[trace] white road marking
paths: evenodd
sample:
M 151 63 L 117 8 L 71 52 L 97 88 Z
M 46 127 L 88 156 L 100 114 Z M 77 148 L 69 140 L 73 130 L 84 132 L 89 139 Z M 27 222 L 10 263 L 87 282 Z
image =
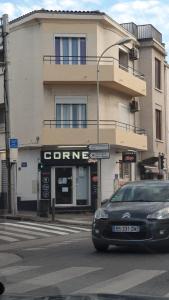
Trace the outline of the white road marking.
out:
M 5 226 L 2 227 L 2 229 L 6 231 L 7 230 L 13 231 L 15 232 L 19 232 L 27 234 L 33 234 L 35 237 L 35 235 L 43 237 L 50 237 L 51 235 L 44 233 L 39 232 L 39 233 L 24 229 L 18 228 L 13 228 L 9 225 L 11 224 L 10 222 L 8 226 L 6 223 Z M 10 229 L 8 228 L 9 226 L 10 228 Z M 1 225 L 0 227 L 1 228 Z
M 36 239 L 36 237 L 24 234 L 19 233 L 15 233 L 7 231 L 0 231 L 0 236 L 5 235 L 6 236 L 7 235 L 20 238 L 28 239 L 29 240 Z
M 73 229 L 77 229 L 81 231 L 91 232 L 91 229 L 87 228 L 85 228 L 77 226 L 72 226 L 64 225 L 64 227 L 68 227 Z
M 27 225 L 26 224 L 35 226 L 47 228 L 55 230 L 55 229 L 60 231 L 60 230 L 65 232 L 66 231 L 72 233 L 79 233 L 79 230 L 74 230 L 70 229 L 57 226 L 53 225 L 46 225 L 38 223 L 32 222 L 19 222 L 19 224 L 23 224 Z
M 7 223 L 6 223 L 6 225 L 9 225 L 14 227 L 18 227 L 22 228 L 23 226 L 23 228 L 32 229 L 36 231 L 39 231 L 51 233 L 61 235 L 65 235 L 69 234 L 65 232 L 61 232 L 54 230 L 56 231 L 52 230 L 43 228 L 26 225 L 21 224 Z
M 2 268 L 0 270 L 0 275 L 2 274 L 4 276 L 9 276 L 14 275 L 20 273 L 24 271 L 32 270 L 40 267 L 38 266 L 14 266 L 10 267 Z
M 102 268 L 84 267 L 70 267 L 72 268 L 67 268 L 53 272 L 42 275 L 29 279 L 20 282 L 15 284 L 11 284 L 6 287 L 6 292 L 9 293 L 16 293 L 23 294 L 30 291 L 37 290 L 35 289 L 56 285 L 67 280 L 70 280 L 77 277 L 82 276 L 95 271 L 102 270 Z
M 8 237 L 0 235 L 0 240 L 11 242 L 17 242 L 20 240 L 16 239 L 12 238 L 13 237 Z
M 85 293 L 91 293 L 89 294 L 96 293 L 117 294 L 121 293 L 127 290 L 145 282 L 149 280 L 166 272 L 167 271 L 161 270 L 146 270 L 136 269 L 115 277 L 108 280 L 104 281 L 98 283 L 79 290 L 74 293 L 74 294 Z

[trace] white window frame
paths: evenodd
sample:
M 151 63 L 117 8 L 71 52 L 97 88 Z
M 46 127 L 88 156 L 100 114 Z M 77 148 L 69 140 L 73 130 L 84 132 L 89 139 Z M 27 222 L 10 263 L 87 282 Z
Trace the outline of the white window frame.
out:
M 56 104 L 70 104 L 68 105 L 77 104 L 85 104 L 86 106 L 86 119 L 88 119 L 88 107 L 87 105 L 88 101 L 87 96 L 55 96 L 55 105 L 54 109 L 55 113 L 55 120 L 57 120 L 56 111 Z M 72 106 L 71 108 L 71 116 L 70 120 L 72 121 L 72 110 Z M 71 123 L 70 127 L 66 127 L 69 128 L 74 128 L 72 127 L 72 123 L 71 121 Z M 62 113 L 61 120 L 63 120 L 63 110 Z M 84 128 L 80 126 L 79 128 Z
M 59 34 L 54 34 L 54 43 L 53 41 L 54 47 L 54 56 L 55 54 L 55 38 L 58 37 L 62 38 L 65 37 L 69 38 L 69 52 L 71 57 L 72 55 L 72 49 L 71 45 L 70 38 L 74 38 L 73 37 L 79 38 L 78 41 L 78 55 L 80 52 L 80 38 L 85 38 L 86 40 L 86 46 L 87 44 L 87 35 L 83 33 L 82 34 L 78 33 L 59 33 L 61 34 L 57 33 Z M 61 56 L 63 55 L 63 51 L 62 42 L 60 46 L 61 47 L 60 50 Z M 70 58 L 69 63 L 70 64 L 72 64 L 72 58 Z M 78 64 L 80 64 L 80 60 L 78 58 Z M 61 63 L 59 64 L 63 64 L 63 60 L 59 62 Z M 86 47 L 86 54 L 87 52 L 87 45 Z

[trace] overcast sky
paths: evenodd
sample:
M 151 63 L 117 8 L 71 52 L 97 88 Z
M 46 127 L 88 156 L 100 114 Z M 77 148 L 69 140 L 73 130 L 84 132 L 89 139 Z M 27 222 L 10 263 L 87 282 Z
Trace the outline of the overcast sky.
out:
M 7 13 L 10 20 L 14 18 L 36 9 L 41 9 L 41 8 L 53 10 L 99 10 L 105 12 L 112 17 L 112 18 L 120 23 L 127 22 L 134 22 L 137 24 L 145 24 L 150 23 L 156 27 L 163 35 L 163 41 L 166 45 L 167 51 L 169 54 L 169 0 L 79 0 L 15 0 L 0 0 L 0 14 Z

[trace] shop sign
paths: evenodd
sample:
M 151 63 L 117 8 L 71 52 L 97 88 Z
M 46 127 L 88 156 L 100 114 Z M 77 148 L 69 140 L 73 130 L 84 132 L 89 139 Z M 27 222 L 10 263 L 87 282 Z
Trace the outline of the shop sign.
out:
M 88 151 L 83 150 L 47 150 L 41 152 L 41 162 L 45 164 L 46 165 L 50 165 L 69 164 L 73 164 L 84 163 L 88 163 L 89 158 L 89 154 Z
M 130 151 L 126 152 L 123 152 L 122 155 L 122 162 L 125 163 L 136 163 L 136 152 L 132 151 L 128 152 Z

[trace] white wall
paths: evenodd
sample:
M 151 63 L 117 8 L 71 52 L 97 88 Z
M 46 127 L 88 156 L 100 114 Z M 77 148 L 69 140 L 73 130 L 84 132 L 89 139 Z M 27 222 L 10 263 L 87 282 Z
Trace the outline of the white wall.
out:
M 20 150 L 19 153 L 18 157 L 17 172 L 17 196 L 21 197 L 21 200 L 37 200 L 37 188 L 38 168 L 38 161 L 40 158 L 40 151 L 38 150 Z M 21 162 L 27 162 L 27 167 L 21 167 Z

